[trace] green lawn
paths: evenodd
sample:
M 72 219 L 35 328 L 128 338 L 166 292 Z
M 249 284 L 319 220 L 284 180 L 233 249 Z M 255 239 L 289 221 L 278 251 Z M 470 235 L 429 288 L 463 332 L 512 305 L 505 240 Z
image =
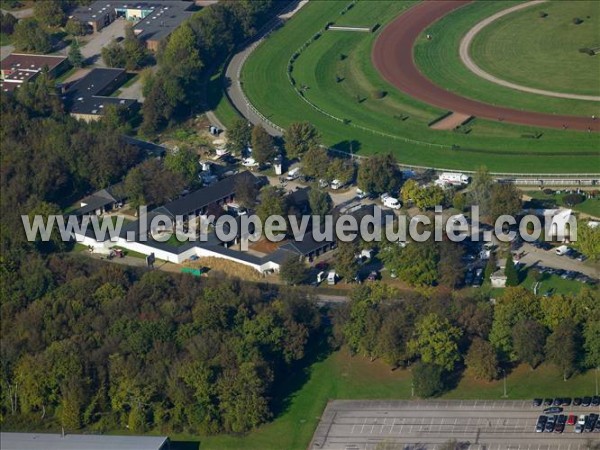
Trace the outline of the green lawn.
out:
M 11 44 L 12 40 L 11 36 L 8 35 L 4 33 L 0 33 L 0 46 L 5 46 Z
M 494 22 L 482 30 L 472 42 L 471 54 L 476 63 L 484 70 L 502 79 L 524 85 L 553 91 L 600 96 L 600 58 L 579 52 L 581 48 L 599 46 L 600 14 L 600 2 L 590 1 L 565 1 L 543 4 L 510 14 Z M 584 19 L 583 23 L 577 25 L 571 20 L 576 17 Z M 548 14 L 544 19 L 539 15 L 543 13 Z
M 581 101 L 548 97 L 526 93 L 499 86 L 475 75 L 462 64 L 458 55 L 459 44 L 465 33 L 480 21 L 496 12 L 507 8 L 516 3 L 503 1 L 486 2 L 480 1 L 466 6 L 446 16 L 426 30 L 415 48 L 415 60 L 423 73 L 437 84 L 468 97 L 479 99 L 488 103 L 544 112 L 591 116 L 600 114 L 599 102 Z M 495 23 L 484 29 L 474 43 L 472 51 L 473 57 L 496 76 L 502 78 L 506 67 L 513 67 L 507 79 L 536 87 L 557 87 L 567 75 L 559 77 L 553 82 L 544 69 L 564 61 L 566 56 L 555 62 L 553 50 L 544 42 L 540 43 L 541 36 L 557 21 L 561 27 L 574 18 L 568 11 L 598 10 L 600 2 L 553 2 L 522 11 L 520 20 L 531 23 L 515 35 L 499 37 L 494 34 Z M 579 54 L 575 48 L 573 58 L 579 60 L 585 56 L 586 66 L 595 66 L 596 70 L 579 76 L 588 80 L 586 86 L 595 85 L 598 94 L 598 58 Z M 545 60 L 544 66 L 538 68 L 533 59 L 525 66 L 521 65 L 526 53 L 538 51 L 535 60 Z M 592 21 L 580 25 L 577 34 L 588 34 L 593 25 Z M 539 10 L 556 11 L 548 17 L 548 24 L 539 18 Z M 512 24 L 513 14 L 498 22 L 502 26 L 507 20 Z M 499 55 L 493 55 L 490 47 L 498 48 Z M 596 44 L 590 43 L 578 47 L 600 45 L 596 36 Z M 570 43 L 566 42 L 560 46 L 565 52 Z M 425 38 L 425 33 L 434 37 L 430 41 Z M 492 59 L 496 60 L 494 67 L 489 64 Z M 595 12 L 596 21 L 600 12 Z M 505 52 L 500 52 L 499 47 L 503 47 Z M 578 71 L 571 66 L 571 71 Z M 534 28 L 535 36 L 531 35 Z M 558 16 L 565 13 L 565 17 Z M 495 36 L 488 36 L 490 32 Z
M 224 93 L 223 84 L 223 67 L 210 78 L 209 82 L 207 95 L 208 99 L 209 107 L 225 127 L 228 128 L 232 126 L 235 120 L 241 117 L 237 110 L 232 105 Z
M 243 437 L 229 436 L 196 437 L 187 435 L 173 436 L 174 441 L 200 441 L 200 450 L 302 450 L 306 449 L 326 404 L 329 399 L 411 399 L 411 371 L 403 370 L 392 371 L 381 361 L 372 362 L 362 357 L 350 358 L 346 351 L 339 351 L 312 365 L 307 374 L 300 373 L 288 379 L 288 386 L 294 386 L 301 382 L 300 389 L 290 395 L 282 413 L 269 423 Z M 528 399 L 533 397 L 564 396 L 578 396 L 594 392 L 594 373 L 590 371 L 581 375 L 576 375 L 564 383 L 560 373 L 554 367 L 543 365 L 534 371 L 524 366 L 518 367 L 507 376 L 507 390 L 509 399 Z M 503 393 L 503 381 L 480 382 L 467 375 L 458 381 L 457 388 L 443 396 L 449 399 L 500 399 Z
M 565 294 L 563 295 L 578 293 L 584 285 L 583 283 L 573 280 L 562 279 L 560 276 L 555 275 L 551 275 L 543 278 L 538 287 L 538 295 L 543 295 L 549 292 L 553 295 L 556 294 Z M 529 270 L 527 276 L 523 282 L 522 281 L 521 286 L 532 291 L 536 281 Z
M 597 135 L 558 130 L 544 130 L 541 139 L 526 139 L 521 135 L 538 131 L 530 128 L 481 120 L 475 120 L 468 135 L 449 131 L 432 131 L 427 125 L 445 112 L 419 102 L 402 94 L 382 79 L 371 64 L 371 48 L 379 33 L 325 32 L 302 52 L 294 63 L 292 76 L 305 98 L 327 113 L 348 122 L 338 121 L 315 109 L 299 95 L 288 80 L 287 69 L 289 60 L 299 47 L 317 33 L 328 21 L 369 26 L 376 22 L 386 24 L 414 2 L 377 1 L 361 0 L 344 15 L 339 15 L 348 3 L 344 1 L 310 2 L 290 21 L 258 47 L 245 64 L 242 74 L 245 91 L 250 100 L 267 118 L 284 127 L 295 121 L 308 119 L 322 132 L 326 144 L 345 150 L 352 146 L 355 153 L 364 155 L 392 151 L 402 163 L 446 168 L 473 169 L 484 164 L 493 171 L 520 172 L 580 172 L 596 166 L 599 153 Z M 376 99 L 372 94 L 377 90 L 387 92 L 383 99 Z M 459 150 L 452 150 L 453 145 L 459 146 Z
M 525 194 L 535 199 L 543 201 L 543 204 L 547 207 L 561 206 L 572 209 L 575 211 L 590 215 L 600 219 L 600 197 L 584 200 L 582 203 L 571 207 L 564 204 L 563 199 L 566 194 L 564 193 L 559 194 L 555 193 L 551 194 L 546 194 L 542 191 L 526 191 Z

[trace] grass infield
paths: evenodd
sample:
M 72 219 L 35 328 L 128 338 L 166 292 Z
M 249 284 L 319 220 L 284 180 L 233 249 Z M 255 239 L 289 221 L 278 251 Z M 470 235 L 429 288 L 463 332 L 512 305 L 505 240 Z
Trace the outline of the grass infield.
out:
M 575 26 L 571 21 L 576 14 L 600 8 L 600 2 L 552 2 L 513 13 L 485 27 L 475 39 L 471 48 L 471 56 L 483 69 L 500 78 L 527 86 L 551 90 L 571 92 L 570 87 L 579 85 L 580 93 L 600 95 L 598 76 L 600 68 L 600 55 L 590 56 L 578 53 L 578 48 L 599 45 L 593 43 L 594 24 L 592 19 Z M 458 55 L 460 42 L 465 34 L 480 21 L 515 4 L 514 2 L 497 1 L 489 2 L 484 1 L 471 4 L 452 12 L 425 30 L 415 48 L 415 60 L 422 73 L 437 84 L 462 95 L 489 103 L 518 109 L 561 114 L 588 116 L 600 114 L 600 103 L 596 102 L 555 98 L 517 91 L 494 84 L 475 75 L 464 66 Z M 573 72 L 582 72 L 576 79 L 580 82 L 566 81 Z M 540 11 L 548 11 L 549 15 L 544 19 L 539 17 Z M 565 39 L 561 45 L 553 45 L 554 39 Z M 431 42 L 426 39 L 426 34 L 433 36 Z
M 325 144 L 364 155 L 392 151 L 401 163 L 445 168 L 474 169 L 483 165 L 496 172 L 560 173 L 597 171 L 600 154 L 598 136 L 594 134 L 526 127 L 477 119 L 460 131 L 432 131 L 428 124 L 447 112 L 419 102 L 401 93 L 382 79 L 371 63 L 371 48 L 379 33 L 325 31 L 315 41 L 311 38 L 329 22 L 345 25 L 364 26 L 385 25 L 415 2 L 375 1 L 361 0 L 341 16 L 349 2 L 332 0 L 325 2 L 311 2 L 283 27 L 274 33 L 254 51 L 244 66 L 242 77 L 245 91 L 251 102 L 270 120 L 283 127 L 300 120 L 309 120 L 322 132 Z M 295 59 L 291 73 L 298 91 L 290 84 L 287 71 L 291 56 L 309 39 L 311 44 Z M 345 121 L 338 121 L 315 109 L 301 97 L 299 90 L 308 101 L 327 113 Z M 538 133 L 542 133 L 539 138 L 532 138 Z

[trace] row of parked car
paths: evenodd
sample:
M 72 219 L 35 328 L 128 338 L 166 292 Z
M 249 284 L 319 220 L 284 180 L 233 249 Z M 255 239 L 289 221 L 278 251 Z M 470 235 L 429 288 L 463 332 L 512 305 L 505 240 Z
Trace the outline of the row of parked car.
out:
M 553 268 L 542 266 L 537 266 L 535 267 L 540 273 L 544 274 L 555 275 L 568 280 L 575 280 L 583 283 L 592 285 L 598 283 L 595 279 L 579 272 L 568 270 Z
M 542 407 L 540 406 L 551 407 L 571 406 L 593 407 L 600 406 L 600 396 L 596 395 L 594 396 L 576 397 L 572 399 L 567 397 L 549 398 L 544 399 L 538 398 L 533 399 L 532 403 L 534 407 Z M 548 407 L 544 412 L 550 413 L 555 412 L 562 412 L 562 408 L 560 411 L 549 411 Z
M 563 433 L 566 425 L 575 425 L 574 429 L 575 433 L 600 433 L 600 426 L 599 415 L 595 413 L 587 415 L 581 415 L 578 417 L 575 415 L 568 415 L 563 414 L 557 415 L 540 415 L 537 421 L 535 431 L 538 433 L 548 432 L 549 433 Z

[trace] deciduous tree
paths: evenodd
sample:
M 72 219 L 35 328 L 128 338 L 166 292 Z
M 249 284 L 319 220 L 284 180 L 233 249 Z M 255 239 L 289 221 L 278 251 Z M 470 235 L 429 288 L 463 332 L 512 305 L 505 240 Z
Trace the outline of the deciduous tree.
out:
M 441 317 L 434 312 L 423 317 L 416 325 L 414 338 L 409 341 L 408 345 L 409 349 L 415 356 L 419 356 L 423 362 L 437 365 L 446 370 L 452 370 L 456 362 L 460 361 L 460 355 L 458 349 L 458 341 L 462 334 L 461 330 L 453 325 L 446 319 Z
M 301 157 L 310 149 L 320 146 L 320 135 L 316 128 L 310 122 L 293 122 L 286 130 L 284 134 L 285 148 L 288 158 L 291 159 Z
M 496 352 L 491 344 L 487 341 L 480 338 L 475 338 L 473 341 L 465 358 L 466 365 L 472 372 L 476 378 L 490 381 L 496 378 L 498 373 L 498 361 Z
M 252 157 L 261 165 L 269 161 L 277 155 L 274 146 L 273 139 L 261 125 L 257 125 L 253 128 L 251 137 L 252 147 Z

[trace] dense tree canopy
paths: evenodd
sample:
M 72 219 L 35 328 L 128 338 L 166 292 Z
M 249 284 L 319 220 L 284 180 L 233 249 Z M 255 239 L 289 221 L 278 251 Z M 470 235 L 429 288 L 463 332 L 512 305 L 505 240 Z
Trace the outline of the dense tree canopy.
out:
M 320 134 L 314 126 L 308 122 L 297 122 L 291 124 L 285 131 L 284 138 L 287 157 L 291 159 L 294 158 L 301 157 L 310 149 L 319 147 L 320 143 Z
M 365 192 L 376 194 L 381 194 L 385 192 L 393 193 L 399 188 L 402 178 L 395 159 L 391 154 L 386 155 L 378 155 L 365 159 L 359 166 L 357 180 L 358 187 Z
M 303 358 L 308 341 L 318 333 L 320 321 L 317 310 L 304 294 L 289 290 L 285 292 L 243 284 L 235 280 L 204 279 L 153 272 L 138 272 L 75 258 L 52 257 L 46 261 L 35 258 L 22 267 L 30 273 L 18 283 L 6 283 L 8 277 L 3 277 L 2 366 L 0 377 L 4 391 L 7 386 L 16 391 L 19 406 L 13 412 L 7 398 L 3 398 L 1 410 L 4 423 L 26 417 L 37 426 L 62 425 L 68 432 L 84 426 L 140 433 L 154 428 L 194 433 L 243 432 L 258 426 L 271 416 L 271 394 L 274 383 L 285 379 L 294 362 Z

